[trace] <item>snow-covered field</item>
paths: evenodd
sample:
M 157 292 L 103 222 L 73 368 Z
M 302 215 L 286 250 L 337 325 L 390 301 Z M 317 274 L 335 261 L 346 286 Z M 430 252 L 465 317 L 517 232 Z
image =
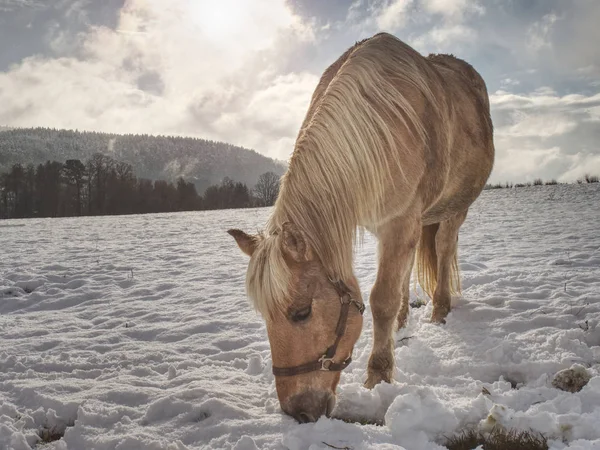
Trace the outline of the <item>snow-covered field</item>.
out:
M 57 449 L 164 449 L 221 448 L 245 450 L 260 448 L 329 449 L 333 446 L 354 449 L 437 449 L 445 437 L 469 425 L 502 426 L 536 430 L 549 437 L 551 449 L 600 449 L 600 185 L 581 185 L 487 191 L 479 198 L 462 230 L 460 259 L 464 290 L 445 326 L 428 324 L 431 305 L 411 309 L 408 327 L 397 335 L 397 382 L 368 391 L 362 387 L 372 334 L 369 309 L 351 366 L 342 374 L 335 415 L 381 426 L 321 418 L 317 423 L 300 425 L 280 412 L 271 371 L 269 345 L 262 320 L 251 308 L 244 295 L 245 258 L 225 230 L 234 226 L 251 232 L 264 225 L 269 209 L 110 217 L 0 221 L 0 449 L 52 448 Z M 593 378 L 578 394 L 552 388 L 553 374 L 576 363 L 586 367 Z M 375 241 L 368 236 L 355 261 L 365 300 L 376 276 Z M 38 434 L 63 434 L 62 440 L 37 445 Z

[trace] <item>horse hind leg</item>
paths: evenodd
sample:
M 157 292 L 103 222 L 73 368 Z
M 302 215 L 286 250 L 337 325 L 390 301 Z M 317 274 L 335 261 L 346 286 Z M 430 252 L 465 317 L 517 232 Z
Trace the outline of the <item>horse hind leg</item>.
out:
M 421 228 L 419 216 L 417 214 L 391 220 L 375 231 L 379 241 L 379 263 L 376 281 L 371 292 L 369 301 L 373 318 L 373 347 L 368 364 L 367 379 L 364 385 L 368 388 L 372 388 L 382 381 L 391 382 L 394 368 L 394 342 L 393 333 L 395 329 L 403 300 L 401 292 L 406 272 L 410 272 L 414 258 L 414 252 L 417 245 Z
M 434 235 L 435 243 L 435 252 L 436 260 L 434 288 L 432 297 L 433 307 L 431 321 L 435 323 L 445 323 L 445 319 L 451 308 L 451 296 L 460 292 L 460 277 L 458 267 L 457 255 L 458 245 L 458 236 L 459 230 L 467 215 L 467 211 L 464 211 L 440 223 Z M 431 290 L 432 285 L 428 286 Z

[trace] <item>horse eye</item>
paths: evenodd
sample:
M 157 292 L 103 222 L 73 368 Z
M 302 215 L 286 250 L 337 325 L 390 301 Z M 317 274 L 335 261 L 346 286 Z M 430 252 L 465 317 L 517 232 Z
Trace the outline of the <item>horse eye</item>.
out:
M 291 316 L 291 320 L 294 322 L 300 322 L 307 319 L 310 315 L 312 310 L 312 306 L 308 306 L 308 307 L 301 310 L 295 311 Z

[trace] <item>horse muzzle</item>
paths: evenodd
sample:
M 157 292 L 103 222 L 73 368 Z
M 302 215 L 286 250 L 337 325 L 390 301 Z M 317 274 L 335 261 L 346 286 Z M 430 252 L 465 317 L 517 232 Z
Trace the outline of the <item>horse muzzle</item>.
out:
M 295 418 L 298 422 L 303 423 L 315 422 L 323 415 L 329 417 L 335 406 L 335 395 L 329 391 L 319 390 L 310 390 L 293 396 L 281 407 L 287 414 Z

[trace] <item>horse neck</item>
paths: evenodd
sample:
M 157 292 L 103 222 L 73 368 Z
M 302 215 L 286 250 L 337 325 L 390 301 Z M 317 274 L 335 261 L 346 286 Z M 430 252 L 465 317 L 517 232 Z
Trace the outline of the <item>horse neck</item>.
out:
M 293 157 L 288 170 L 282 181 L 282 187 L 271 218 L 269 222 L 268 231 L 273 234 L 285 222 L 289 221 L 295 224 L 303 233 L 308 245 L 315 255 L 321 262 L 330 277 L 347 281 L 353 277 L 352 258 L 358 223 L 351 193 L 346 190 L 331 188 L 332 184 L 331 180 L 320 180 L 314 177 L 319 177 L 319 172 L 312 172 L 313 178 L 306 176 L 309 172 L 306 167 L 299 166 Z M 329 189 L 324 193 L 325 186 Z

